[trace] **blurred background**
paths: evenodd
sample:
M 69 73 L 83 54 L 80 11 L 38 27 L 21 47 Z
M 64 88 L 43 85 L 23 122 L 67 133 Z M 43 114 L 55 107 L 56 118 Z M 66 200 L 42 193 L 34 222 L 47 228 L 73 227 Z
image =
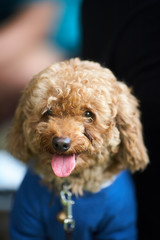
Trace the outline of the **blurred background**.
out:
M 8 233 L 9 223 L 9 216 L 13 197 L 15 192 L 18 188 L 23 178 L 26 171 L 26 166 L 10 155 L 6 150 L 6 137 L 12 121 L 15 109 L 22 91 L 33 76 L 40 71 L 49 65 L 55 62 L 72 57 L 79 56 L 81 49 L 81 21 L 80 17 L 81 13 L 81 0 L 15 0 L 0 0 L 0 107 L 1 111 L 0 116 L 0 239 L 5 240 L 9 239 Z

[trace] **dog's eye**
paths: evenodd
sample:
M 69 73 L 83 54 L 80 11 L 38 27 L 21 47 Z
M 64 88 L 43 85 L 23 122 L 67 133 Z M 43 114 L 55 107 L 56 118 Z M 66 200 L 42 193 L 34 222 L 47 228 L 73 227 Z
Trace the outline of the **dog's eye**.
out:
M 84 116 L 87 118 L 92 118 L 93 119 L 94 118 L 94 114 L 90 111 L 85 111 Z
M 44 112 L 43 115 L 44 116 L 53 116 L 53 112 L 51 108 L 48 108 L 50 109 L 46 109 L 48 110 Z
M 51 115 L 52 117 L 53 114 L 52 109 L 48 109 L 46 112 L 47 115 Z

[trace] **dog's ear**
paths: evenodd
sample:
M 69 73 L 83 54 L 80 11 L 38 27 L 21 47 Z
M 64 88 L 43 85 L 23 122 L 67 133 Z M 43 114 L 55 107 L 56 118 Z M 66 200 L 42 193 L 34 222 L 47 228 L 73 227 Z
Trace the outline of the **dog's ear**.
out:
M 22 161 L 27 162 L 28 158 L 28 151 L 26 142 L 24 137 L 24 133 L 23 129 L 25 121 L 24 106 L 24 96 L 22 95 L 15 113 L 12 126 L 7 137 L 7 148 L 8 150 L 13 156 Z
M 148 157 L 146 149 L 143 141 L 142 130 L 142 126 L 140 120 L 140 113 L 138 109 L 138 102 L 136 98 L 132 95 L 130 90 L 124 83 L 118 82 L 118 108 L 117 117 L 116 115 L 117 126 L 120 132 L 121 142 L 121 146 L 118 154 L 121 161 L 123 163 L 132 171 L 138 170 L 140 169 L 144 169 L 148 162 Z

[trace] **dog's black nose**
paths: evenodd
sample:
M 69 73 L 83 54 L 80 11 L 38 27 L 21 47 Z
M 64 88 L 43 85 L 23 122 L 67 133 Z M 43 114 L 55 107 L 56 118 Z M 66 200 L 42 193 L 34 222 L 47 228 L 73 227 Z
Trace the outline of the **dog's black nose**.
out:
M 69 138 L 64 138 L 54 137 L 52 141 L 53 148 L 57 151 L 57 152 L 62 153 L 66 151 L 70 148 L 71 143 L 71 139 Z

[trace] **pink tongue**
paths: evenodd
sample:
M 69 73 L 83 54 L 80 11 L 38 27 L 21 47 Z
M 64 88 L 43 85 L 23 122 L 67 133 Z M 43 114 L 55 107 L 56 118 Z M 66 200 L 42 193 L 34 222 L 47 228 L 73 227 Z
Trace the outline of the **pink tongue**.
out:
M 52 161 L 51 163 L 52 169 L 54 172 L 56 176 L 61 177 L 66 177 L 70 175 L 72 171 L 75 167 L 75 155 L 63 156 L 57 155 L 53 155 Z

